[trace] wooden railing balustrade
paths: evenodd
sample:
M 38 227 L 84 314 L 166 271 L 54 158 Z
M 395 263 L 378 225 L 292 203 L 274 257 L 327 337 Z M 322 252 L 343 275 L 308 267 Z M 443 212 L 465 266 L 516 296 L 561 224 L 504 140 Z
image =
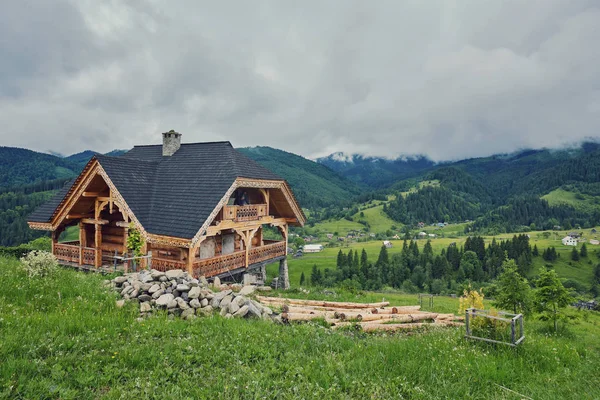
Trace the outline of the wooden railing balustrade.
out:
M 282 241 L 258 247 L 252 248 L 249 251 L 249 264 L 254 264 L 259 262 L 286 255 L 286 241 Z
M 76 263 L 80 263 L 80 256 L 81 258 L 81 263 L 85 265 L 95 265 L 96 249 L 85 247 L 81 248 L 78 241 L 70 241 L 72 242 L 56 243 L 54 246 L 54 254 L 57 259 L 61 261 Z
M 160 271 L 165 272 L 169 270 L 179 269 L 183 270 L 187 270 L 187 262 L 185 261 L 174 260 L 157 258 L 152 257 L 151 262 L 151 268 Z
M 224 206 L 223 209 L 223 220 L 232 220 L 237 222 L 252 221 L 259 219 L 259 218 L 267 215 L 267 204 L 252 204 L 254 205 L 236 206 L 238 205 Z
M 239 251 L 230 254 L 194 261 L 193 266 L 194 276 L 200 276 L 211 277 L 232 270 L 245 267 L 245 251 Z

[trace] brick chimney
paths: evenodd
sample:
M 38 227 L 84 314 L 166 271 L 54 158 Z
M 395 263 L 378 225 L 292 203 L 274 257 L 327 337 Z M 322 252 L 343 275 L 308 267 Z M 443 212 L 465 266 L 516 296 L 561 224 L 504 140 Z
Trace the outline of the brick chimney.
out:
M 163 133 L 163 141 L 162 156 L 171 156 L 177 152 L 180 147 L 181 143 L 181 134 L 172 130 Z

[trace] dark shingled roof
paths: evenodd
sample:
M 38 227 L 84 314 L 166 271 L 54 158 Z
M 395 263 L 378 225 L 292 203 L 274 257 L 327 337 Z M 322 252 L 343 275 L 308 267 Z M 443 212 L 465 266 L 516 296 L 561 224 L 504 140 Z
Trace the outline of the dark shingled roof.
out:
M 75 180 L 74 179 L 65 183 L 63 187 L 50 200 L 46 202 L 41 205 L 31 213 L 28 217 L 28 221 L 37 222 L 50 222 L 54 212 L 66 195 L 73 184 Z
M 212 142 L 207 143 L 183 144 L 173 156 L 162 157 L 162 145 L 138 146 L 119 157 L 97 155 L 96 157 L 133 212 L 148 233 L 192 239 L 230 187 L 238 177 L 272 180 L 283 180 L 282 178 L 235 150 L 229 142 Z M 71 185 L 67 185 L 54 198 L 34 212 L 28 220 L 32 221 L 49 222 L 55 210 L 67 193 Z

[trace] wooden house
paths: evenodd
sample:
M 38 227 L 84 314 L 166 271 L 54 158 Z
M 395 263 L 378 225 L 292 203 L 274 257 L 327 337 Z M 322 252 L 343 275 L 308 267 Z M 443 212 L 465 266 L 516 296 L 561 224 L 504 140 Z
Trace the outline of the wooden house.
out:
M 281 270 L 287 275 L 286 251 L 289 225 L 302 226 L 306 218 L 286 181 L 234 149 L 229 142 L 181 144 L 181 134 L 171 131 L 163 134 L 163 145 L 136 146 L 120 157 L 97 155 L 89 161 L 79 176 L 67 185 L 52 199 L 31 214 L 28 221 L 30 228 L 50 231 L 52 238 L 52 252 L 62 264 L 96 267 L 113 264 L 115 255 L 121 255 L 127 251 L 126 245 L 130 227 L 136 228 L 144 240 L 143 253 L 151 252 L 151 267 L 160 270 L 183 269 L 196 276 L 214 277 L 244 272 L 279 260 Z M 70 242 L 59 242 L 60 233 L 73 226 L 78 227 L 78 239 Z M 279 241 L 266 240 L 263 235 L 266 226 L 273 227 L 282 235 Z

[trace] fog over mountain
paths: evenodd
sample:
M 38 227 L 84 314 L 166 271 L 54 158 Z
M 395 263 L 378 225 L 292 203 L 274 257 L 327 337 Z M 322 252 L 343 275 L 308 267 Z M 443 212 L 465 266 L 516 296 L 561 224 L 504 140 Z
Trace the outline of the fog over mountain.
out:
M 183 133 L 184 142 L 230 140 L 237 147 L 264 145 L 315 158 L 338 152 L 393 158 L 399 155 L 423 154 L 435 162 L 509 152 L 525 148 L 557 147 L 600 136 L 600 75 L 596 69 L 600 62 L 599 30 L 600 8 L 597 1 L 550 0 L 521 2 L 441 1 L 339 1 L 304 3 L 271 1 L 200 3 L 194 1 L 160 2 L 139 0 L 127 2 L 6 0 L 0 18 L 0 144 L 70 154 L 90 148 L 101 152 L 161 141 L 159 133 L 173 128 Z

